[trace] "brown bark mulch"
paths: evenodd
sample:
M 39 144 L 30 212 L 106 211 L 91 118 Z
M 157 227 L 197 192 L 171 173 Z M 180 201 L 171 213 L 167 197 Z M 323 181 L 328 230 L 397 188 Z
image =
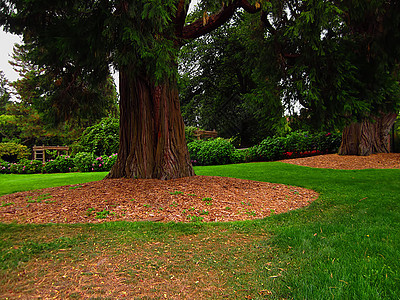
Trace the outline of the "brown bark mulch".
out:
M 219 177 L 196 176 L 167 181 L 155 180 L 110 179 L 77 185 L 67 186 L 17 193 L 0 197 L 0 222 L 35 223 L 94 223 L 119 220 L 134 221 L 190 222 L 194 221 L 219 222 L 246 220 L 268 217 L 271 213 L 281 213 L 307 206 L 312 201 L 318 197 L 318 193 L 304 188 L 238 179 Z M 285 160 L 281 162 L 317 168 L 352 169 L 381 168 L 400 168 L 400 154 L 377 154 L 366 157 L 327 155 Z

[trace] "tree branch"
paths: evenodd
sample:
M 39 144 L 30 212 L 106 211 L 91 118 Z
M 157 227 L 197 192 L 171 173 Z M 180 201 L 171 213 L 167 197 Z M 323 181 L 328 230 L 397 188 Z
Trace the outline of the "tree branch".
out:
M 175 30 L 177 34 L 177 35 L 181 35 L 185 22 L 185 21 L 188 11 L 190 3 L 189 1 L 189 3 L 185 5 L 185 0 L 179 0 L 179 2 L 177 6 L 177 10 L 175 18 L 174 17 L 173 22 L 175 25 Z
M 261 10 L 259 3 L 253 6 L 246 0 L 236 0 L 227 5 L 223 5 L 221 9 L 216 13 L 210 16 L 206 16 L 206 12 L 203 17 L 186 26 L 182 27 L 182 32 L 177 36 L 183 39 L 193 39 L 199 37 L 208 33 L 212 31 L 222 25 L 230 19 L 238 8 L 242 8 L 246 11 L 250 13 L 255 13 Z

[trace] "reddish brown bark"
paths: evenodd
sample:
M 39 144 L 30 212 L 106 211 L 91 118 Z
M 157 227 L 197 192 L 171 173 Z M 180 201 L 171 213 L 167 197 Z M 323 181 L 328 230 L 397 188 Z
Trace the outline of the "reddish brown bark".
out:
M 342 142 L 339 151 L 339 155 L 354 155 L 367 156 L 376 153 L 390 153 L 390 131 L 396 119 L 397 115 L 396 113 L 389 113 L 387 114 L 383 114 L 379 117 L 376 117 L 371 120 L 365 120 L 361 122 L 351 124 L 344 129 L 342 136 Z
M 120 142 L 118 154 L 118 159 L 107 178 L 153 178 L 166 180 L 194 175 L 186 144 L 183 121 L 181 114 L 176 83 L 167 83 L 155 87 L 145 78 L 136 77 L 132 78 L 130 70 L 127 68 L 120 71 Z

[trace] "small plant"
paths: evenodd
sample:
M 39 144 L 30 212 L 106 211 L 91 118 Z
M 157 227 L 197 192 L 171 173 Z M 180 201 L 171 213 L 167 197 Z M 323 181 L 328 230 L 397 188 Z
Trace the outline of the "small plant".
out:
M 173 205 L 173 207 L 177 207 L 178 205 L 174 200 L 171 205 L 170 203 L 171 208 Z
M 192 222 L 202 222 L 204 218 L 202 217 L 197 216 L 193 215 L 194 216 L 190 216 L 191 223 Z
M 274 215 L 275 213 L 275 209 L 271 209 L 270 211 L 270 215 Z
M 100 212 L 96 212 L 96 217 L 94 218 L 99 219 L 103 219 L 108 218 L 106 217 L 112 213 L 108 210 L 102 209 L 104 210 Z
M 144 207 L 149 208 L 151 207 L 150 204 L 143 204 Z
M 43 202 L 47 204 L 54 203 L 57 201 L 53 200 L 47 200 Z
M 210 213 L 206 210 L 202 210 L 200 213 L 200 215 L 207 215 Z
M 90 208 L 86 211 L 86 215 L 89 216 L 91 216 L 94 210 L 95 212 L 95 209 L 94 208 Z
M 225 206 L 225 210 L 231 210 L 231 207 L 227 206 L 226 208 Z
M 246 212 L 245 213 L 250 216 L 254 216 L 252 217 L 256 216 L 256 212 L 254 210 L 250 211 L 251 210 L 246 210 Z
M 171 195 L 176 195 L 185 194 L 181 191 L 173 191 L 175 192 L 170 192 Z
M 71 190 L 83 187 L 82 185 L 77 185 L 79 186 L 73 186 L 68 189 Z
M 213 199 L 209 197 L 206 197 L 202 198 L 202 201 L 209 202 L 213 201 L 211 200 Z
M 197 196 L 196 194 L 188 194 L 188 196 L 198 197 Z
M 27 202 L 30 203 L 40 203 L 45 200 L 50 199 L 53 197 L 49 194 L 51 193 L 45 193 L 47 194 L 40 195 L 36 198 L 38 199 L 33 199 L 33 197 L 31 196 L 27 196 Z
M 2 201 L 0 207 L 4 207 L 13 205 L 15 203 L 11 202 L 7 202 L 9 203 L 5 202 Z

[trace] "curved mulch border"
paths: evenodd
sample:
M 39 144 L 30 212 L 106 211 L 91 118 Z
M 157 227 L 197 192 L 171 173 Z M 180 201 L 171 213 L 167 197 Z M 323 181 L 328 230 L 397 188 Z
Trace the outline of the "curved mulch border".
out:
M 153 180 L 137 180 L 121 179 L 105 180 L 77 185 L 43 189 L 36 191 L 22 192 L 0 197 L 0 222 L 35 223 L 94 223 L 119 220 L 136 221 L 189 222 L 193 221 L 220 222 L 257 219 L 266 217 L 273 213 L 281 213 L 306 206 L 319 196 L 316 192 L 303 188 L 231 178 L 198 176 L 167 181 Z M 400 153 L 376 154 L 367 157 L 353 156 L 341 156 L 334 154 L 284 160 L 283 163 L 289 163 L 308 167 L 337 169 L 400 168 Z

